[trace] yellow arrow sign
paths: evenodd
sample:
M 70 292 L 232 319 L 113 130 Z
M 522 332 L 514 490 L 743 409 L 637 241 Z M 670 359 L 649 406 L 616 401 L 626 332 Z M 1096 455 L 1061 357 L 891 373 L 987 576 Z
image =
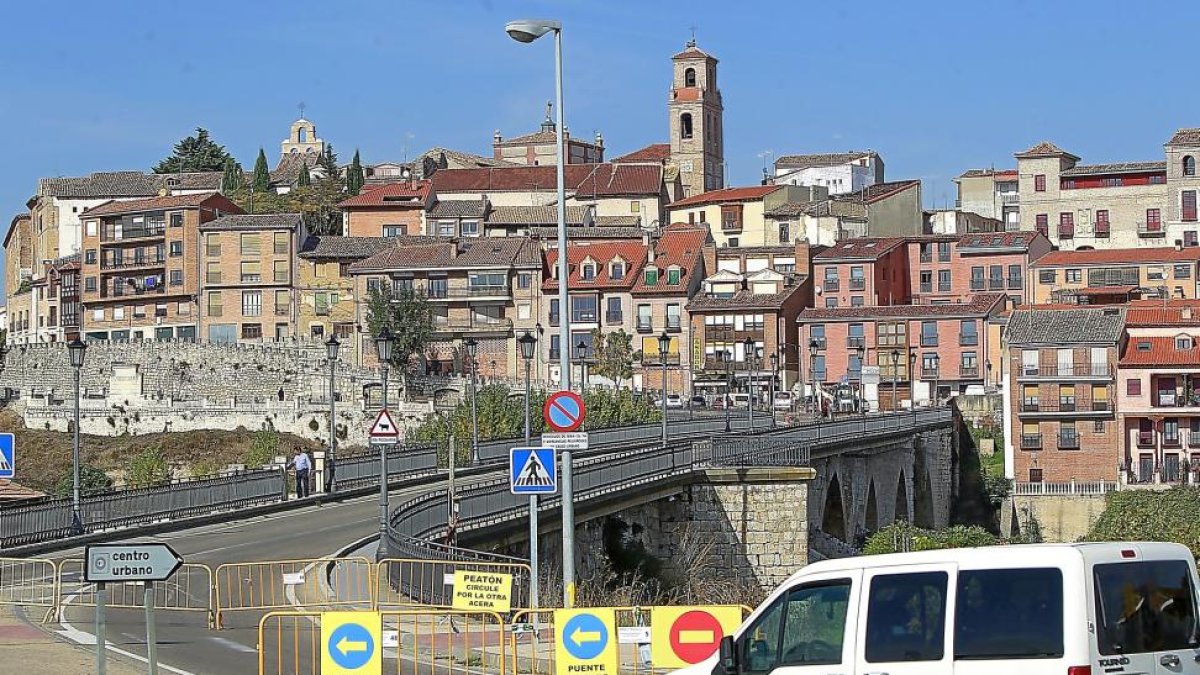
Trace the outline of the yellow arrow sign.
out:
M 344 637 L 337 643 L 336 647 L 343 655 L 347 655 L 351 652 L 363 652 L 367 651 L 368 647 L 367 643 L 362 641 L 350 641 L 348 638 Z
M 686 644 L 711 644 L 716 640 L 712 630 L 681 630 L 679 633 L 679 642 Z
M 581 629 L 576 629 L 571 636 L 571 640 L 577 645 L 581 646 L 587 643 L 598 642 L 602 640 L 602 634 L 598 631 L 584 631 Z

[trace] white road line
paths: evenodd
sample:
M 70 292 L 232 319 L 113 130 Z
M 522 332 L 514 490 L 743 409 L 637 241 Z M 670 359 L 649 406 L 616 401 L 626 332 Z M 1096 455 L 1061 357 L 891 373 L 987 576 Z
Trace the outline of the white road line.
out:
M 207 639 L 217 643 L 229 649 L 240 652 L 247 653 L 256 654 L 258 653 L 257 649 L 249 647 L 241 643 L 226 638 L 209 636 Z

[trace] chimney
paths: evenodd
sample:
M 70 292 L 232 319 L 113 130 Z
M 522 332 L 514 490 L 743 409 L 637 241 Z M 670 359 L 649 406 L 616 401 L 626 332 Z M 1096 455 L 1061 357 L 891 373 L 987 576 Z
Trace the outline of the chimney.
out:
M 1176 239 L 1174 243 L 1175 249 L 1177 251 L 1182 251 L 1183 246 L 1182 241 L 1183 240 Z
M 653 240 L 649 231 L 643 231 L 642 236 L 642 243 L 646 250 L 646 254 L 647 264 L 652 265 L 655 260 L 655 241 Z

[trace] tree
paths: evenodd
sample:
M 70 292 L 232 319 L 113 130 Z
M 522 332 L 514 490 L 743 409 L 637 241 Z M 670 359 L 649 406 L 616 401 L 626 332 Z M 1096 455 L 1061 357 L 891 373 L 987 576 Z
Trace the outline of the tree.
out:
M 327 143 L 325 149 L 320 158 L 318 158 L 317 165 L 323 168 L 327 178 L 337 180 L 341 178 L 341 172 L 338 166 L 337 156 L 333 148 L 332 143 Z
M 310 174 L 306 164 L 302 164 L 300 167 L 297 182 L 297 187 L 311 187 L 312 183 Z
M 365 183 L 364 171 L 361 164 L 359 151 L 356 149 L 354 156 L 345 178 L 347 192 L 351 195 L 358 195 Z
M 618 389 L 622 381 L 632 379 L 633 369 L 633 353 L 632 336 L 628 334 L 622 329 L 603 335 L 599 329 L 593 329 L 592 334 L 595 353 L 595 364 L 590 367 L 590 373 L 612 379 Z
M 400 375 L 403 383 L 407 383 L 410 359 L 414 355 L 424 354 L 426 345 L 431 341 L 434 331 L 433 308 L 425 297 L 416 293 L 413 289 L 402 289 L 397 292 L 386 286 L 370 290 L 368 301 L 368 328 L 372 336 L 379 335 L 385 326 L 392 334 L 394 342 L 390 363 Z
M 197 127 L 195 136 L 189 136 L 175 144 L 172 155 L 159 162 L 152 170 L 157 174 L 217 171 L 223 170 L 231 156 L 224 147 L 212 141 L 207 130 Z
M 126 472 L 126 483 L 128 487 L 147 487 L 170 482 L 171 478 L 171 471 L 168 463 L 160 448 L 152 447 L 144 449 L 132 458 Z
M 112 489 L 112 481 L 102 469 L 90 464 L 81 464 L 80 469 L 80 491 L 81 497 L 86 497 L 104 493 Z M 59 497 L 71 497 L 73 493 L 73 468 L 68 467 L 55 485 L 54 494 Z
M 225 161 L 224 172 L 221 189 L 223 193 L 231 194 L 243 189 L 245 184 L 244 176 L 244 172 L 240 164 L 231 157 Z
M 261 147 L 257 157 L 254 170 L 252 184 L 254 192 L 265 193 L 270 189 L 270 174 L 264 150 Z

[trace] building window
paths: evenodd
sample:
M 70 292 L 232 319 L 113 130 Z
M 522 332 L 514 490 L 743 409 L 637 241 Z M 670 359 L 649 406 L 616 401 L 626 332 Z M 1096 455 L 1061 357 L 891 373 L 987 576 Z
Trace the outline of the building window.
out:
M 938 270 L 938 288 L 939 292 L 950 292 L 952 285 L 952 277 L 951 270 Z
M 207 312 L 210 317 L 221 317 L 223 314 L 223 300 L 221 292 L 210 292 L 208 295 Z
M 219 235 L 215 233 L 210 233 L 206 235 L 206 255 L 209 257 L 216 257 L 221 255 L 221 243 Z
M 1197 200 L 1196 191 L 1192 190 L 1186 190 L 1181 192 L 1181 200 L 1182 220 L 1188 222 L 1193 222 L 1197 221 Z
M 937 321 L 923 321 L 921 325 L 922 334 L 921 335 L 921 345 L 926 347 L 938 345 Z
M 85 264 L 95 264 L 97 260 L 97 251 L 93 249 L 90 249 L 85 252 Z
M 531 273 L 522 272 L 517 275 L 517 283 L 519 289 L 528 289 L 531 287 L 532 277 Z
M 1065 283 L 1082 283 L 1082 269 L 1067 269 L 1065 272 Z
M 964 319 L 960 321 L 960 345 L 969 346 L 974 346 L 978 344 L 978 334 L 976 321 L 972 319 Z
M 1046 237 L 1049 237 L 1048 222 L 1048 214 L 1037 214 L 1036 219 L 1036 231 Z
M 1071 212 L 1062 212 L 1060 215 L 1060 222 L 1058 230 L 1058 234 L 1059 238 L 1073 238 L 1074 234 L 1074 214 Z
M 221 284 L 221 278 L 220 263 L 216 262 L 210 262 L 206 264 L 206 270 L 205 283 L 210 285 L 215 284 Z
M 1056 280 L 1056 270 L 1050 269 L 1043 270 L 1039 270 L 1039 282 L 1043 284 L 1054 284 Z
M 257 233 L 242 233 L 240 239 L 240 254 L 244 257 L 251 257 L 261 255 L 261 236 Z
M 672 286 L 679 285 L 681 278 L 681 268 L 674 266 L 667 268 L 667 284 Z
M 405 236 L 407 232 L 407 226 L 403 225 L 384 225 L 382 228 L 382 236 L 386 238 L 391 238 Z
M 1095 213 L 1095 219 L 1094 236 L 1098 238 L 1108 238 L 1110 235 L 1109 210 L 1097 210 Z
M 834 297 L 826 297 L 825 302 L 825 308 L 838 308 L 838 298 Z
M 463 220 L 460 225 L 460 231 L 462 236 L 479 236 L 479 225 L 478 221 L 470 220 Z
M 778 225 L 780 243 L 787 244 L 785 243 L 790 243 L 790 223 L 783 222 Z
M 1035 191 L 1040 192 L 1044 192 L 1046 189 L 1046 176 L 1043 174 L 1039 174 L 1034 176 L 1035 182 Z
M 183 284 L 183 274 L 182 270 L 170 270 L 170 285 L 174 286 L 178 286 Z
M 261 263 L 256 261 L 254 262 L 244 262 L 240 263 L 240 279 L 241 283 L 256 283 L 261 282 Z
M 183 241 L 171 241 L 169 247 L 171 257 L 179 257 L 183 255 Z
M 1189 279 L 1191 276 L 1191 264 L 1175 264 L 1173 270 L 1175 280 L 1176 279 Z
M 696 73 L 694 68 L 688 68 L 685 70 L 684 85 L 686 87 L 696 87 L 697 85 Z
M 1127 381 L 1127 396 L 1141 396 L 1141 382 L 1140 378 L 1129 378 Z
M 262 312 L 262 295 L 261 291 L 244 291 L 242 294 L 242 316 L 260 316 Z
M 289 313 L 291 292 L 286 290 L 277 290 L 275 293 L 274 306 L 275 304 L 275 316 L 284 316 Z
M 445 237 L 453 237 L 456 233 L 456 221 L 438 221 L 437 225 L 438 229 L 438 235 Z
M 1162 227 L 1161 220 L 1161 214 L 1160 209 L 1156 208 L 1146 209 L 1146 221 L 1145 225 L 1147 231 L 1161 231 Z
M 610 266 L 610 279 L 615 280 L 622 280 L 625 275 L 625 264 L 621 261 L 614 261 Z
M 739 245 L 739 238 L 735 237 L 729 237 L 727 240 L 727 246 L 731 248 L 737 248 Z
M 950 242 L 938 242 L 937 246 L 938 252 L 938 258 L 939 262 L 950 262 L 951 246 Z
M 639 304 L 637 307 L 637 317 L 636 326 L 638 331 L 643 332 L 648 332 L 652 331 L 652 313 L 650 304 Z
M 591 281 L 595 279 L 595 263 L 584 263 L 581 268 L 581 272 L 582 280 L 587 281 Z
M 278 260 L 273 262 L 273 281 L 276 283 L 287 283 L 289 279 L 288 261 L 284 260 Z
M 1200 246 L 1200 238 L 1197 230 L 1186 230 L 1184 233 L 1184 246 L 1191 247 Z
M 864 296 L 859 295 L 855 295 L 850 297 L 850 307 L 864 307 Z
M 646 285 L 653 286 L 657 284 L 658 278 L 658 269 L 653 267 L 648 267 L 645 271 L 645 281 Z
M 680 139 L 689 139 L 693 138 L 693 126 L 692 115 L 689 113 L 683 113 L 680 118 Z
M 262 331 L 261 324 L 242 324 L 242 339 L 260 339 L 262 336 Z
M 1184 176 L 1196 176 L 1196 162 L 1194 156 L 1188 155 L 1183 157 L 1182 164 L 1182 172 Z

